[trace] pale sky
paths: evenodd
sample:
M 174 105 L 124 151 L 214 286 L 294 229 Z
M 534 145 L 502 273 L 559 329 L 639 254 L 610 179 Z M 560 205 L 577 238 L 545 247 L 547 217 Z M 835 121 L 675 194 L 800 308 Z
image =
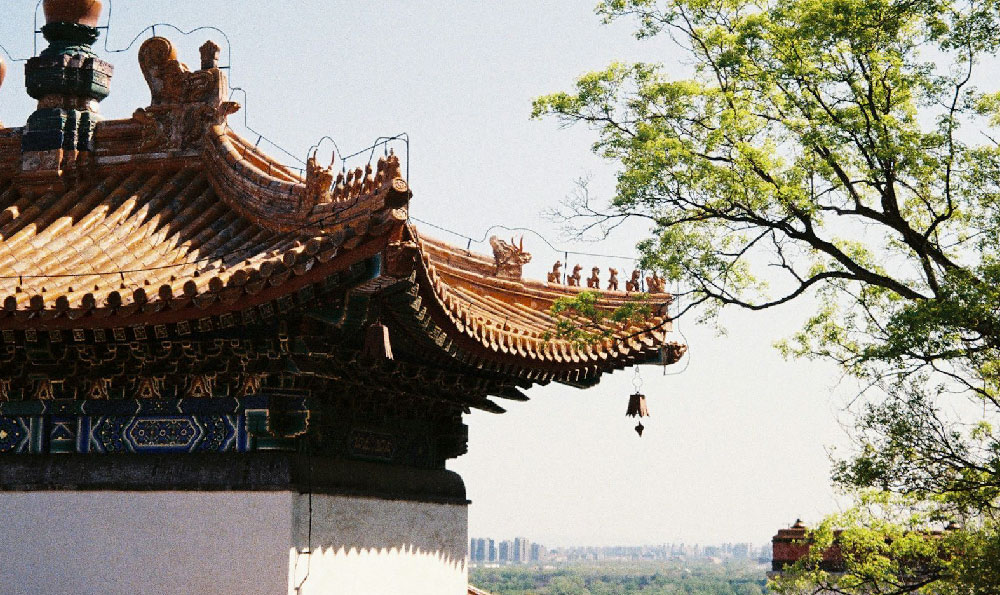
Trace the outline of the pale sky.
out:
M 214 0 L 115 0 L 108 48 L 121 50 L 150 23 L 171 23 L 184 30 L 210 25 L 226 31 L 232 46 L 232 86 L 245 89 L 244 110 L 229 119 L 239 131 L 245 114 L 250 126 L 304 160 L 309 147 L 327 134 L 348 154 L 369 145 L 377 136 L 408 132 L 412 140 L 409 162 L 413 216 L 477 238 L 493 225 L 533 228 L 564 249 L 631 256 L 644 228 L 637 224 L 599 244 L 577 244 L 560 236 L 560 225 L 541 216 L 573 191 L 576 178 L 590 176 L 595 197 L 611 198 L 615 168 L 589 152 L 595 134 L 583 128 L 561 129 L 552 121 L 529 121 L 532 97 L 569 88 L 577 76 L 615 60 L 661 62 L 683 77 L 681 58 L 667 40 L 635 41 L 630 24 L 602 25 L 593 13 L 594 0 L 544 0 L 387 2 Z M 476 412 L 466 418 L 470 428 L 469 453 L 448 465 L 464 477 L 470 500 L 470 535 L 506 539 L 521 535 L 549 546 L 741 541 L 763 544 L 799 516 L 811 522 L 838 508 L 829 480 L 829 447 L 846 444 L 842 409 L 857 388 L 828 365 L 781 359 L 771 343 L 790 334 L 810 308 L 804 302 L 761 314 L 725 311 L 727 335 L 681 320 L 691 357 L 670 368 L 641 367 L 642 388 L 653 412 L 640 439 L 624 414 L 634 378 L 633 369 L 606 376 L 598 387 L 583 391 L 559 385 L 532 388 L 529 403 L 504 402 L 505 415 Z M 148 91 L 137 64 L 138 44 L 123 53 L 105 53 L 103 36 L 98 53 L 116 66 L 111 95 L 101 106 L 106 118 L 123 118 L 148 103 Z M 31 56 L 33 0 L 9 0 L 0 23 L 0 42 L 16 57 Z M 23 64 L 8 61 L 9 74 L 0 94 L 0 122 L 20 127 L 35 107 L 23 89 Z M 221 35 L 206 30 L 186 37 L 165 27 L 156 28 L 181 48 L 181 60 L 197 68 L 199 46 L 209 37 L 226 47 Z M 525 274 L 538 278 L 561 256 L 529 234 L 524 247 L 535 256 Z M 570 258 L 586 267 L 622 264 L 590 257 Z M 425 232 L 463 245 L 465 241 L 425 227 Z M 284 157 L 265 141 L 260 146 L 278 158 Z

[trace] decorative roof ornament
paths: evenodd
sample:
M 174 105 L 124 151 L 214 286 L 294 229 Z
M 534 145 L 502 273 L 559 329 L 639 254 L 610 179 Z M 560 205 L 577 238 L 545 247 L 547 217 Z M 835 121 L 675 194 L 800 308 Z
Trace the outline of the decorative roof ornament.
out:
M 523 236 L 518 244 L 512 237 L 510 244 L 494 236 L 490 238 L 490 244 L 493 250 L 496 269 L 495 273 L 497 277 L 521 280 L 523 265 L 531 261 L 532 256 L 523 249 Z
M 221 49 L 214 41 L 209 40 L 200 47 L 201 63 L 201 70 L 207 70 L 213 69 L 219 67 L 219 60 Z
M 641 274 L 639 270 L 633 270 L 632 275 L 630 279 L 626 281 L 626 291 L 635 293 L 640 292 L 641 288 L 640 286 L 641 284 Z
M 561 269 L 563 265 L 562 261 L 558 261 L 552 266 L 552 271 L 548 273 L 547 278 L 548 283 L 555 284 L 562 284 L 562 274 Z
M 634 428 L 638 435 L 641 437 L 645 428 L 641 422 L 641 418 L 650 416 L 646 401 L 646 396 L 641 393 L 641 387 L 642 383 L 641 374 L 638 367 L 636 367 L 633 382 L 635 389 L 635 393 L 630 396 L 626 414 L 629 417 L 639 417 L 640 421 Z
M 324 167 L 318 163 L 316 156 L 316 151 L 307 159 L 306 170 L 306 180 L 305 199 L 306 203 L 313 206 L 320 203 L 330 202 L 332 200 L 331 191 L 334 181 L 333 166 L 335 154 L 331 160 L 331 165 L 328 167 Z
M 201 102 L 219 104 L 228 94 L 227 82 L 216 72 L 217 65 L 192 73 L 187 65 L 180 61 L 175 46 L 168 39 L 161 37 L 152 37 L 144 42 L 139 48 L 139 57 L 140 67 L 150 88 L 153 106 L 168 104 Z M 204 49 L 210 47 L 219 48 L 213 42 L 203 46 L 202 57 L 202 65 L 206 64 Z M 208 64 L 217 64 L 217 60 L 209 59 Z
M 599 276 L 600 272 L 600 267 L 592 267 L 592 275 L 587 280 L 587 287 L 591 289 L 600 289 L 600 280 Z
M 211 128 L 225 123 L 227 116 L 239 110 L 239 104 L 228 100 L 228 83 L 218 64 L 219 46 L 209 40 L 201 49 L 201 70 L 193 72 L 180 60 L 175 46 L 165 37 L 152 37 L 144 42 L 139 49 L 140 68 L 150 88 L 151 106 L 136 111 L 133 116 L 142 126 L 142 148 L 147 151 L 174 152 L 201 151 Z
M 58 23 L 76 24 L 96 29 L 102 9 L 102 0 L 44 0 L 43 9 L 47 24 Z
M 665 293 L 666 280 L 658 276 L 658 273 L 654 271 L 651 276 L 646 278 L 647 289 L 648 293 L 655 294 L 660 294 Z
M 567 285 L 571 287 L 580 287 L 582 277 L 581 272 L 583 267 L 577 263 L 573 269 L 572 274 L 567 277 Z
M 37 109 L 29 118 L 22 140 L 22 185 L 47 189 L 58 183 L 64 172 L 70 172 L 87 163 L 94 146 L 94 130 L 100 118 L 98 104 L 109 95 L 113 68 L 111 64 L 99 59 L 92 47 L 99 37 L 97 25 L 102 9 L 101 0 L 45 0 L 43 4 L 46 22 L 41 31 L 49 44 L 39 55 L 28 60 L 25 67 L 25 83 L 28 94 L 39 102 Z

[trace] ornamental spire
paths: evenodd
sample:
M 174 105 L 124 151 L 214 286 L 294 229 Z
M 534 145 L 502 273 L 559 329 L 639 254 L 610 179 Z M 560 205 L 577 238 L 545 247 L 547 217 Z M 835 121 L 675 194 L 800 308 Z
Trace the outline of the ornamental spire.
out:
M 46 23 L 42 32 L 49 45 L 40 55 L 29 60 L 24 68 L 28 95 L 38 100 L 38 107 L 28 120 L 26 130 L 22 138 L 22 178 L 29 182 L 44 186 L 61 177 L 66 169 L 71 169 L 93 149 L 94 128 L 100 119 L 98 104 L 109 95 L 113 66 L 98 58 L 92 47 L 99 37 L 98 23 L 102 9 L 101 0 L 43 0 Z
M 43 9 L 47 24 L 64 23 L 80 25 L 92 28 L 96 28 L 102 9 L 102 0 L 44 0 Z
M 88 151 L 92 150 L 94 126 L 99 119 L 97 104 L 108 96 L 113 69 L 110 64 L 99 59 L 91 47 L 100 35 L 97 26 L 102 6 L 100 0 L 44 0 L 45 23 L 41 31 L 50 45 L 25 65 L 25 84 L 29 95 L 38 100 L 38 108 L 29 119 L 22 146 L 23 151 Z

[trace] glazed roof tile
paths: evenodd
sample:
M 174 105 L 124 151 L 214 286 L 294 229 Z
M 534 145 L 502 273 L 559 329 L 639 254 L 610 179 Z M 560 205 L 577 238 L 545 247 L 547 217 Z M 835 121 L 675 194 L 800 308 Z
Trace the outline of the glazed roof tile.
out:
M 78 318 L 95 313 L 126 315 L 189 303 L 201 307 L 218 300 L 229 301 L 305 273 L 369 238 L 384 236 L 389 228 L 401 225 L 406 213 L 386 206 L 386 198 L 406 187 L 396 176 L 399 160 L 392 156 L 380 162 L 377 172 L 352 188 L 346 188 L 331 202 L 300 209 L 307 184 L 227 129 L 216 136 L 203 155 L 155 157 L 136 151 L 126 160 L 110 160 L 99 148 L 96 166 L 77 180 L 37 195 L 18 186 L 17 178 L 0 170 L 0 295 L 6 316 L 29 313 L 43 319 Z M 98 138 L 108 130 L 129 128 L 134 122 L 121 121 L 99 126 Z M 254 176 L 235 173 L 259 171 L 258 164 L 271 164 L 271 173 Z
M 603 326 L 608 336 L 586 347 L 550 336 L 556 320 L 549 310 L 558 298 L 578 295 L 582 288 L 520 279 L 520 262 L 529 255 L 514 249 L 514 262 L 499 254 L 479 255 L 424 236 L 407 224 L 410 191 L 396 155 L 337 176 L 310 159 L 304 176 L 273 159 L 228 128 L 225 118 L 240 107 L 225 100 L 225 79 L 218 67 L 191 73 L 182 65 L 161 60 L 174 54 L 168 41 L 155 37 L 144 43 L 139 55 L 153 90 L 153 104 L 127 119 L 99 122 L 94 133 L 94 152 L 28 155 L 22 152 L 22 128 L 0 130 L 0 329 L 103 327 L 193 319 L 212 313 L 236 310 L 289 293 L 377 255 L 392 261 L 393 250 L 406 245 L 414 254 L 399 267 L 388 266 L 366 291 L 375 292 L 407 278 L 414 280 L 424 301 L 421 309 L 429 318 L 418 325 L 452 358 L 556 374 L 563 380 L 594 379 L 604 371 L 660 357 L 671 324 L 665 310 L 673 298 L 668 294 L 641 294 L 653 314 L 639 324 Z M 636 298 L 636 292 L 601 291 L 597 306 L 610 312 Z M 684 349 L 673 343 L 665 359 L 675 361 Z
M 421 235 L 418 242 L 422 259 L 418 273 L 433 293 L 444 326 L 458 335 L 490 352 L 529 361 L 534 365 L 557 369 L 594 367 L 617 367 L 647 361 L 658 356 L 672 327 L 666 308 L 672 301 L 672 295 L 605 291 L 598 292 L 597 308 L 610 312 L 638 298 L 649 307 L 651 314 L 640 323 L 631 323 L 624 326 L 606 321 L 593 331 L 607 336 L 587 346 L 552 336 L 557 319 L 549 309 L 559 299 L 578 295 L 588 289 L 552 283 L 498 277 L 488 272 L 496 266 L 495 260 Z M 683 347 L 673 343 L 667 359 L 677 359 L 683 352 Z M 582 325 L 592 321 L 580 320 Z

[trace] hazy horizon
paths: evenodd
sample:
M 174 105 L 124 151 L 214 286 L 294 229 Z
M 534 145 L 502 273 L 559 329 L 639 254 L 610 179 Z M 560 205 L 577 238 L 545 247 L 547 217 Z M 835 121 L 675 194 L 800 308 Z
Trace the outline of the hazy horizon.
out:
M 675 541 L 640 543 L 559 543 L 553 544 L 533 540 L 530 535 L 505 536 L 501 537 L 489 535 L 474 535 L 470 533 L 469 540 L 480 538 L 494 539 L 495 543 L 503 541 L 512 541 L 518 537 L 527 539 L 531 543 L 537 543 L 551 550 L 555 549 L 620 548 L 633 548 L 674 546 L 697 547 L 711 547 L 728 545 L 749 544 L 755 548 L 770 547 L 772 538 L 758 542 L 748 540 L 736 541 L 695 541 L 691 542 Z

